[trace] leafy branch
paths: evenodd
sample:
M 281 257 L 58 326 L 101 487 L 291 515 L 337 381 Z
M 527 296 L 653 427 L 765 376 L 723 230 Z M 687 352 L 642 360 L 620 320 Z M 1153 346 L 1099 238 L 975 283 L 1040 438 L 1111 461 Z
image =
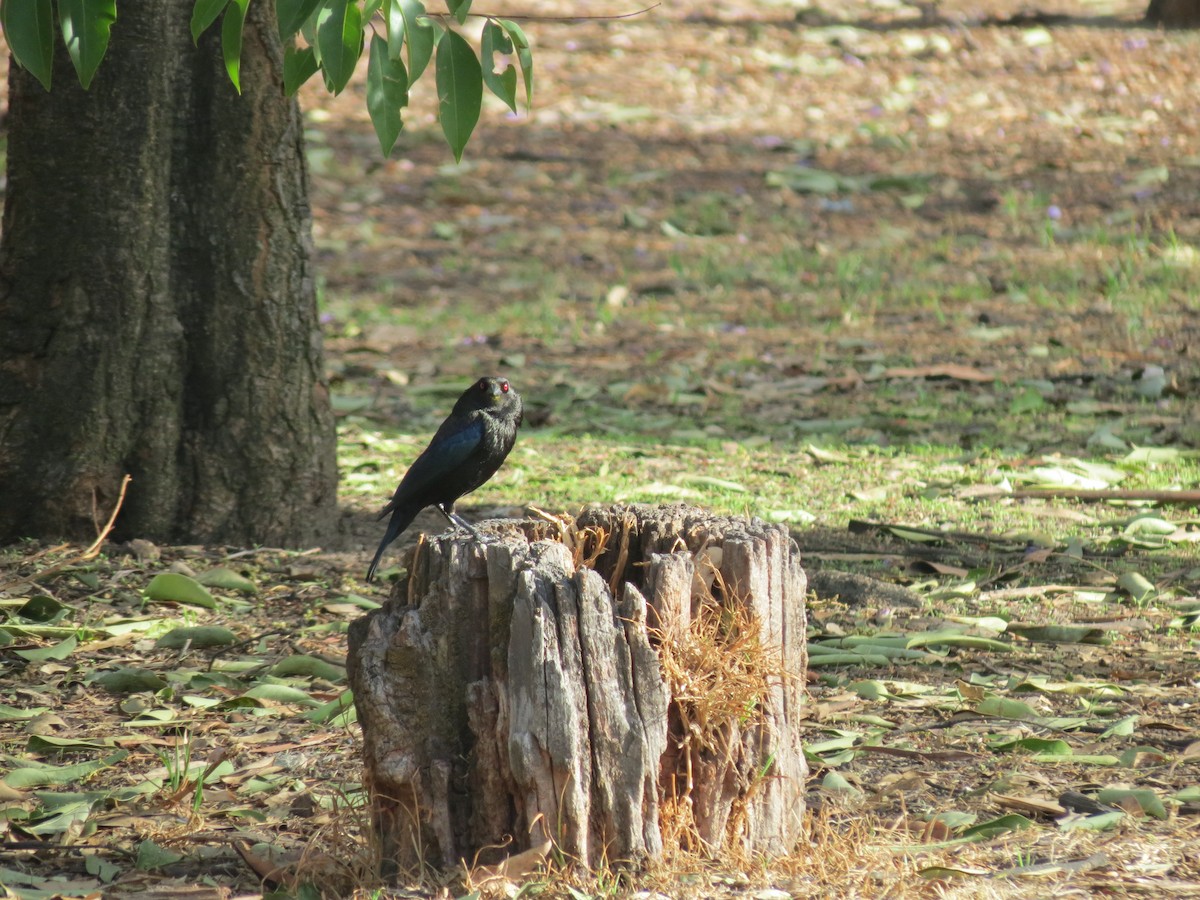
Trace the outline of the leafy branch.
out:
M 509 19 L 486 15 L 479 56 L 452 24 L 467 21 L 472 0 L 445 0 L 448 13 L 428 12 L 421 0 L 274 0 L 279 34 L 285 45 L 283 86 L 290 96 L 319 71 L 328 92 L 339 94 L 348 84 L 367 45 L 367 30 L 371 30 L 367 77 L 367 107 L 384 155 L 390 154 L 403 126 L 402 110 L 408 105 L 409 92 L 436 53 L 435 78 L 443 131 L 457 161 L 461 156 L 480 115 L 484 85 L 516 112 L 519 66 L 528 107 L 533 97 L 533 58 L 529 40 L 520 25 Z M 14 58 L 50 91 L 56 35 L 60 35 L 82 86 L 87 90 L 108 48 L 111 28 L 118 15 L 116 0 L 0 0 L 0 23 Z M 232 84 L 241 93 L 240 71 L 243 31 L 250 0 L 195 0 L 189 25 L 194 42 L 219 21 L 223 62 Z

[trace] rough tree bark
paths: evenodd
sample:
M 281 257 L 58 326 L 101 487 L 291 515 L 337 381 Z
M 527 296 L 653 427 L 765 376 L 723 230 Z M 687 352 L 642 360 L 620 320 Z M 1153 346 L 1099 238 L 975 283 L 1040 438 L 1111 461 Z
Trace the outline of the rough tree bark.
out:
M 59 42 L 50 94 L 14 63 L 9 73 L 8 172 L 0 259 L 0 543 L 23 536 L 94 538 L 94 516 L 107 514 L 124 473 L 134 477 L 115 534 L 178 541 L 305 543 L 326 525 L 334 510 L 336 473 L 333 423 L 323 371 L 310 250 L 310 220 L 299 110 L 282 92 L 282 53 L 271 4 L 251 3 L 242 55 L 240 98 L 225 73 L 216 28 L 193 47 L 188 27 L 193 0 L 161 0 L 153 3 L 122 3 L 109 48 L 89 91 L 82 91 Z
M 1148 23 L 1159 24 L 1167 27 L 1194 28 L 1200 26 L 1200 0 L 1150 0 L 1145 17 Z
M 385 606 L 352 624 L 349 637 L 350 679 L 363 732 L 365 769 L 386 867 L 488 862 L 498 846 L 507 854 L 551 841 L 568 857 L 591 865 L 655 859 L 670 845 L 711 853 L 735 843 L 755 852 L 778 854 L 791 850 L 799 836 L 806 768 L 796 732 L 804 698 L 806 582 L 795 545 L 784 527 L 708 515 L 685 507 L 635 507 L 594 507 L 557 533 L 543 522 L 512 525 L 485 545 L 449 535 L 418 544 L 408 571 Z

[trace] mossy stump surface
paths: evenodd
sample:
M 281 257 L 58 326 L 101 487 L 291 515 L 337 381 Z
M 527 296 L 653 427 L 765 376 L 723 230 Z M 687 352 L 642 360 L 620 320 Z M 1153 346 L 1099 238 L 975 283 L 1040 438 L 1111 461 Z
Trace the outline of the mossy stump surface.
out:
M 797 732 L 804 704 L 806 578 L 786 527 L 677 506 L 590 506 L 574 521 L 490 522 L 487 544 L 451 535 L 421 541 L 385 606 L 352 624 L 349 636 L 350 678 L 363 734 L 365 774 L 386 869 L 480 863 L 551 842 L 567 858 L 591 865 L 645 862 L 674 845 L 707 854 L 737 848 L 771 856 L 789 851 L 800 836 L 806 769 Z

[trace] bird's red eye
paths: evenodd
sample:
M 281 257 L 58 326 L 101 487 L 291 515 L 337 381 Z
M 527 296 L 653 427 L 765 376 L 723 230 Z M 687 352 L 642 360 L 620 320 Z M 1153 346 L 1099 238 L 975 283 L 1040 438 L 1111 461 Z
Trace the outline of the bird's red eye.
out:
M 510 384 L 506 381 L 501 381 L 500 387 L 502 392 L 507 393 L 510 389 Z

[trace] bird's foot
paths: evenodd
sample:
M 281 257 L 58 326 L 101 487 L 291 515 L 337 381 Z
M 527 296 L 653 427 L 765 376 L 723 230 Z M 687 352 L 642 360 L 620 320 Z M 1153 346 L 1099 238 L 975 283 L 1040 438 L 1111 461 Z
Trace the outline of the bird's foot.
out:
M 463 528 L 471 534 L 474 539 L 481 543 L 487 543 L 486 539 L 477 529 L 455 512 L 446 510 L 438 507 L 446 517 L 449 522 L 454 526 Z

